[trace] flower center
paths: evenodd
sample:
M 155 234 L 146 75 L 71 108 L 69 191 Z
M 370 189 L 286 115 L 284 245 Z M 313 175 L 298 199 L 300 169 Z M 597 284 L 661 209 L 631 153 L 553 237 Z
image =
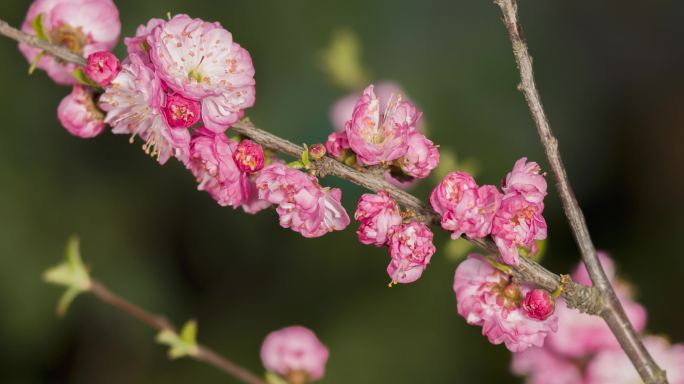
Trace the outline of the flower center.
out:
M 56 44 L 67 48 L 76 54 L 83 55 L 83 48 L 88 42 L 88 38 L 83 32 L 81 27 L 75 28 L 63 23 L 51 31 L 51 41 Z

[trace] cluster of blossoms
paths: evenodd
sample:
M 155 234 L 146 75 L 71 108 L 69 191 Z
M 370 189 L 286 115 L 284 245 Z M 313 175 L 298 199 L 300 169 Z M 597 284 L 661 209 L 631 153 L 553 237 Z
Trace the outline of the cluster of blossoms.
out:
M 559 299 L 557 303 L 558 331 L 549 335 L 544 346 L 531 348 L 521 352 L 513 354 L 512 369 L 514 373 L 526 376 L 528 383 L 533 384 L 555 383 L 560 384 L 619 384 L 640 382 L 638 374 L 607 325 L 598 317 L 580 313 L 567 307 L 563 300 Z M 666 339 L 656 336 L 647 336 L 642 339 L 646 347 L 661 367 L 666 370 L 669 383 L 684 384 L 684 345 L 680 344 L 671 345 Z M 646 327 L 646 311 L 642 306 L 633 300 L 630 288 L 626 283 L 616 278 L 614 263 L 607 255 L 599 253 L 600 261 L 612 283 L 629 319 L 639 333 Z M 572 275 L 574 281 L 590 286 L 591 281 L 583 264 L 580 264 Z
M 365 194 L 360 197 L 355 215 L 355 219 L 361 223 L 357 232 L 360 242 L 367 245 L 388 246 L 390 255 L 390 262 L 387 268 L 387 272 L 391 279 L 390 285 L 398 283 L 410 283 L 416 281 L 422 274 L 435 251 L 433 243 L 433 234 L 426 224 L 415 221 L 404 223 L 398 204 L 386 191 L 380 191 L 376 194 Z
M 484 334 L 492 344 L 504 344 L 511 352 L 519 352 L 534 346 L 542 346 L 546 337 L 558 330 L 558 318 L 554 313 L 554 299 L 545 291 L 514 282 L 511 276 L 494 267 L 485 257 L 477 254 L 472 254 L 456 268 L 453 288 L 456 295 L 458 312 L 469 324 L 481 326 Z
M 396 185 L 403 186 L 413 180 L 426 178 L 439 162 L 439 148 L 421 132 L 419 126 L 422 114 L 410 101 L 404 100 L 400 88 L 390 83 L 385 83 L 377 86 L 378 96 L 373 85 L 368 86 L 358 100 L 353 96 L 348 96 L 334 106 L 332 114 L 333 124 L 337 130 L 329 135 L 326 145 L 327 153 L 331 156 L 348 164 L 363 166 L 381 165 L 386 168 L 385 177 Z
M 270 373 L 277 375 L 291 384 L 302 384 L 321 379 L 325 373 L 325 368 L 329 355 L 328 349 L 321 343 L 313 332 L 307 328 L 300 326 L 291 326 L 269 333 L 263 343 L 261 349 L 261 359 L 264 366 Z
M 493 185 L 478 186 L 472 176 L 465 171 L 450 172 L 431 193 L 430 202 L 434 210 L 441 215 L 441 226 L 452 233 L 454 240 L 464 234 L 471 239 L 483 238 L 491 235 L 497 246 L 505 263 L 511 265 L 518 265 L 520 252 L 520 247 L 533 256 L 537 251 L 537 240 L 546 239 L 547 230 L 546 223 L 542 214 L 544 208 L 543 199 L 546 194 L 547 184 L 538 164 L 534 162 L 527 162 L 527 158 L 521 158 L 516 162 L 512 171 L 508 173 L 502 183 L 502 193 Z

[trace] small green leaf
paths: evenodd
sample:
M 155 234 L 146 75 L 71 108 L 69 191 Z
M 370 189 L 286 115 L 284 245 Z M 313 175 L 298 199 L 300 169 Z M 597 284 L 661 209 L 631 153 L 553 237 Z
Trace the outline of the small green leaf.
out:
M 37 37 L 42 40 L 49 41 L 51 41 L 50 40 L 49 36 L 45 33 L 43 22 L 43 13 L 40 13 L 33 19 L 31 23 L 32 27 L 35 32 Z
M 33 74 L 37 67 L 37 66 L 44 55 L 45 53 L 45 51 L 41 51 L 34 57 L 33 61 L 32 61 L 28 71 L 28 74 L 31 75 Z
M 288 167 L 295 169 L 304 169 L 305 167 L 303 163 L 299 160 L 297 160 L 287 164 Z
M 185 342 L 189 344 L 196 344 L 197 328 L 197 323 L 195 320 L 191 320 L 186 323 L 181 331 L 181 339 Z
M 58 302 L 57 309 L 57 316 L 63 317 L 66 313 L 70 305 L 73 301 L 82 291 L 78 289 L 71 287 L 66 290 L 60 298 Z
M 196 341 L 197 329 L 197 323 L 193 320 L 189 320 L 183 327 L 181 331 L 180 336 L 172 330 L 166 329 L 158 333 L 156 340 L 158 343 L 169 346 L 168 356 L 172 359 L 175 359 L 186 356 L 193 356 L 197 354 L 199 349 Z
M 302 151 L 301 158 L 301 162 L 306 169 L 308 169 L 310 165 L 309 152 L 308 146 L 305 143 L 304 146 L 304 151 Z
M 505 273 L 509 274 L 511 273 L 510 269 L 507 265 L 500 263 L 497 261 L 492 257 L 487 257 L 487 261 L 493 266 L 499 270 Z
M 268 370 L 265 374 L 265 381 L 269 384 L 288 384 L 288 381 L 276 374 L 269 371 Z
M 78 237 L 72 236 L 68 241 L 65 254 L 65 260 L 61 263 L 44 271 L 43 278 L 45 282 L 66 287 L 67 289 L 58 302 L 57 311 L 59 315 L 64 315 L 70 304 L 80 293 L 90 290 L 91 283 L 89 274 L 81 259 Z
M 72 77 L 76 79 L 80 84 L 95 88 L 99 88 L 99 85 L 94 82 L 90 79 L 87 76 L 81 67 L 77 67 L 72 73 Z

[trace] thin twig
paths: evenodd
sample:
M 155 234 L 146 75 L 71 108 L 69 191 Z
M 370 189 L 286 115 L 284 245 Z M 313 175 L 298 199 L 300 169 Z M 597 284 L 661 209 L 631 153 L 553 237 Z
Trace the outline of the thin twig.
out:
M 385 190 L 400 204 L 416 213 L 416 219 L 428 223 L 439 224 L 440 216 L 415 196 L 390 184 L 381 176 L 350 167 L 330 157 L 326 157 L 313 163 L 319 175 L 330 174 L 344 179 L 373 191 Z M 250 138 L 261 145 L 291 156 L 299 157 L 305 148 L 258 128 L 248 122 L 240 122 L 233 125 L 231 129 Z M 596 289 L 571 282 L 565 286 L 562 294 L 568 306 L 589 314 L 597 314 L 601 312 L 603 304 Z M 520 265 L 512 269 L 515 276 L 519 280 L 535 284 L 552 292 L 556 290 L 560 283 L 560 276 L 549 271 L 534 261 L 521 257 Z M 43 42 L 30 35 L 12 28 L 0 19 L 0 33 L 15 40 L 45 49 L 66 61 L 83 64 L 83 58 L 71 54 L 65 54 L 61 48 Z M 492 253 L 498 254 L 497 248 L 491 240 L 476 239 L 470 241 Z
M 90 292 L 101 301 L 114 307 L 133 318 L 138 320 L 159 331 L 169 330 L 175 333 L 176 329 L 165 317 L 153 314 L 124 299 L 111 291 L 98 281 L 91 279 Z M 197 352 L 188 356 L 196 360 L 212 365 L 243 382 L 249 384 L 267 384 L 260 377 L 231 361 L 219 355 L 205 346 L 198 344 L 198 348 Z
M 46 52 L 64 61 L 74 63 L 83 66 L 87 63 L 83 57 L 78 55 L 63 47 L 52 44 L 33 35 L 28 34 L 14 28 L 4 21 L 0 19 L 0 34 L 4 35 L 12 39 L 30 46 L 41 49 Z
M 642 378 L 647 383 L 666 383 L 667 379 L 664 371 L 659 368 L 643 345 L 626 315 L 600 263 L 584 217 L 570 184 L 558 147 L 558 141 L 553 134 L 534 80 L 532 59 L 528 52 L 522 28 L 517 16 L 517 5 L 515 0 L 496 0 L 495 3 L 501 8 L 504 23 L 508 31 L 516 61 L 520 72 L 521 82 L 518 87 L 524 95 L 536 126 L 547 158 L 550 164 L 565 213 L 594 286 L 598 289 L 605 304 L 605 308 L 600 314 L 609 326 Z

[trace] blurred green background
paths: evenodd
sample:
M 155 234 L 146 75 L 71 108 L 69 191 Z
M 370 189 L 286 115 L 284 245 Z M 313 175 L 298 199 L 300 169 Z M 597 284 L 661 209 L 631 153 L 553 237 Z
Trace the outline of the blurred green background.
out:
M 88 141 L 72 137 L 57 123 L 56 106 L 69 90 L 51 83 L 43 72 L 27 76 L 28 65 L 12 41 L 0 38 L 0 114 L 3 120 L 0 153 L 0 378 L 3 383 L 234 383 L 217 369 L 188 360 L 168 362 L 164 348 L 153 342 L 154 332 L 87 295 L 78 298 L 64 319 L 55 317 L 54 308 L 61 291 L 40 281 L 41 272 L 60 260 L 68 234 L 81 234 L 83 256 L 95 276 L 121 295 L 180 324 L 192 316 L 199 321 L 199 340 L 252 369 L 261 372 L 258 350 L 265 334 L 274 329 L 298 323 L 312 328 L 332 351 L 325 383 L 392 383 L 517 382 L 508 372 L 509 354 L 502 346 L 492 346 L 457 314 L 451 285 L 456 262 L 443 251 L 448 238 L 441 233 L 436 240 L 438 250 L 428 270 L 416 284 L 387 289 L 386 251 L 357 243 L 353 223 L 349 230 L 311 240 L 279 227 L 273 210 L 253 216 L 216 205 L 205 192 L 196 192 L 194 178 L 175 161 L 161 168 L 125 137 L 106 134 Z M 684 307 L 678 295 L 684 263 L 678 242 L 684 229 L 683 195 L 684 51 L 682 47 L 684 3 L 672 1 L 581 1 L 521 1 L 521 16 L 536 65 L 538 83 L 572 181 L 598 247 L 615 255 L 622 274 L 637 286 L 639 298 L 649 308 L 649 330 L 684 342 Z M 547 167 L 523 98 L 516 89 L 518 75 L 497 7 L 490 1 L 310 1 L 118 0 L 124 36 L 131 36 L 138 25 L 169 11 L 221 22 L 253 56 L 257 74 L 257 104 L 247 112 L 257 125 L 297 142 L 324 141 L 331 128 L 327 110 L 344 92 L 334 87 L 317 65 L 317 57 L 338 28 L 351 28 L 362 41 L 364 62 L 372 71 L 373 80 L 395 80 L 423 109 L 434 142 L 478 162 L 480 183 L 497 183 L 518 157 L 527 156 Z M 552 187 L 545 214 L 550 227 L 546 264 L 556 272 L 569 271 L 579 258 Z M 19 27 L 30 1 L 0 1 L 0 17 Z M 351 214 L 361 189 L 328 177 L 323 184 L 344 186 L 344 203 Z M 429 179 L 413 192 L 425 199 L 435 181 Z

